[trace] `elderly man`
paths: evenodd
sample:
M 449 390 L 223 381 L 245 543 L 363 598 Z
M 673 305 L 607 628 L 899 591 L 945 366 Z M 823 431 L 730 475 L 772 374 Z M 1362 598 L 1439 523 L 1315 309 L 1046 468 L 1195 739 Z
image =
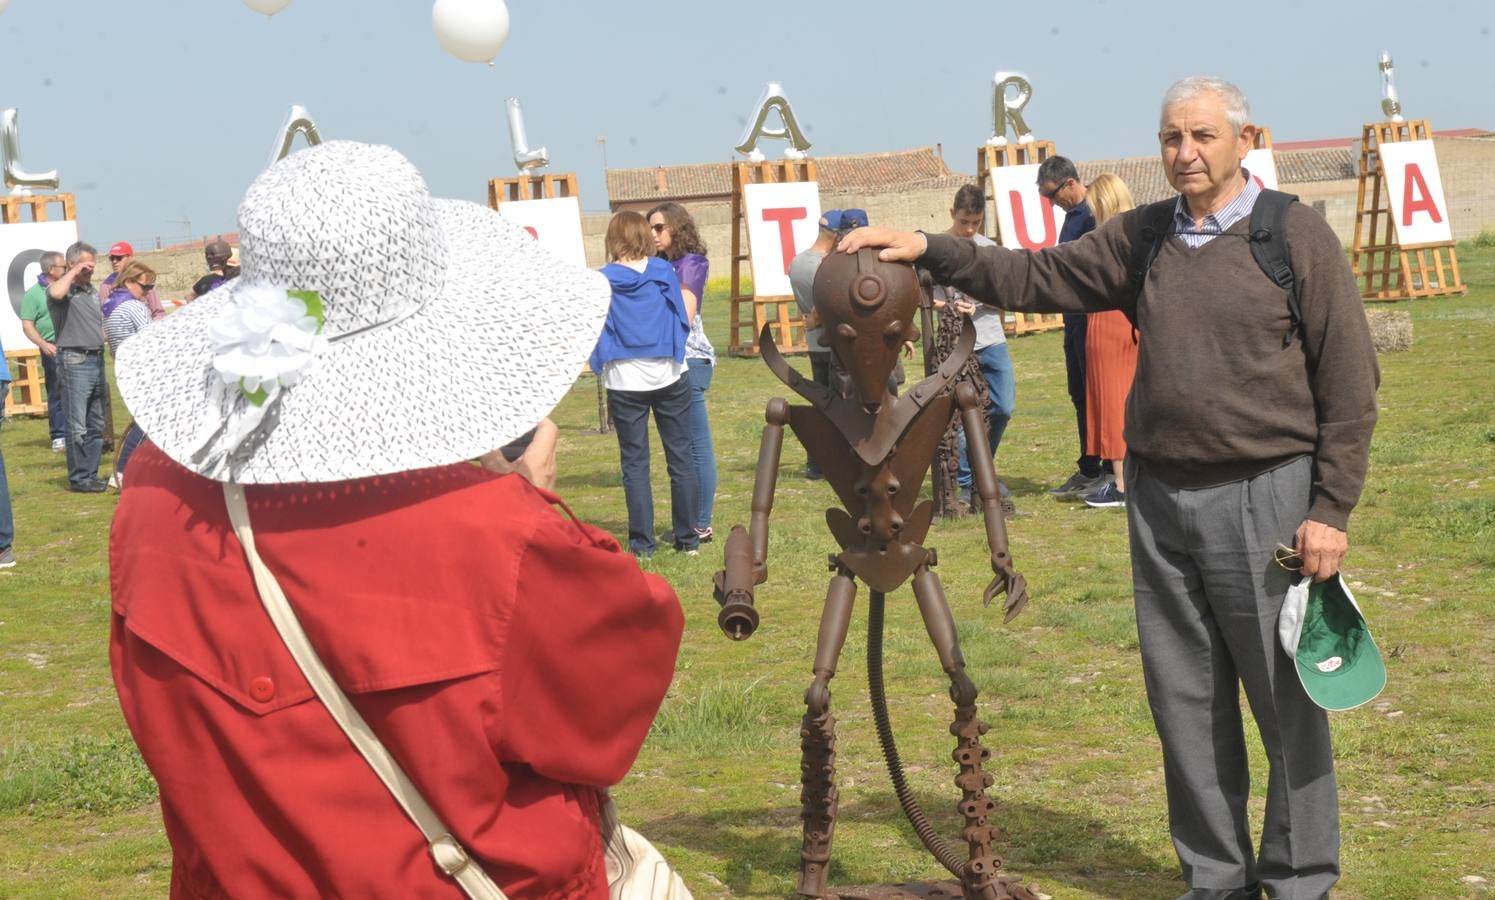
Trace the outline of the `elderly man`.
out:
M 87 493 L 102 493 L 108 486 L 97 475 L 103 446 L 107 384 L 105 378 L 103 320 L 100 298 L 92 283 L 97 251 L 88 243 L 78 242 L 68 247 L 65 255 L 66 271 L 47 286 L 50 316 L 56 331 L 58 369 L 61 378 L 67 429 L 68 490 Z
M 23 296 L 21 315 L 23 333 L 40 351 L 48 403 L 49 434 L 53 451 L 60 452 L 66 449 L 66 433 L 61 382 L 56 359 L 58 349 L 55 343 L 56 333 L 48 310 L 47 287 L 53 279 L 60 277 L 66 270 L 63 252 L 49 251 L 42 254 L 39 261 L 40 269 L 37 284 L 28 289 Z
M 1309 700 L 1276 636 L 1276 620 L 1291 578 L 1272 561 L 1277 542 L 1292 543 L 1302 553 L 1302 574 L 1322 581 L 1335 574 L 1347 550 L 1347 520 L 1361 493 L 1375 418 L 1378 371 L 1359 294 L 1339 241 L 1321 217 L 1299 203 L 1286 206 L 1283 228 L 1296 287 L 1291 293 L 1263 274 L 1247 240 L 1251 210 L 1264 194 L 1240 165 L 1256 135 L 1243 94 L 1228 82 L 1195 76 L 1172 85 L 1163 99 L 1159 137 L 1166 175 L 1179 194 L 1165 235 L 1143 229 L 1150 207 L 1120 216 L 1078 241 L 1032 254 L 980 247 L 954 237 L 863 229 L 847 237 L 841 250 L 884 245 L 883 259 L 916 260 L 942 280 L 1013 310 L 1081 312 L 1120 308 L 1135 316 L 1142 343 L 1126 421 L 1128 506 L 1136 611 L 1146 686 L 1163 750 L 1171 830 L 1191 900 L 1234 900 L 1267 895 L 1281 900 L 1324 897 L 1338 878 L 1339 813 L 1326 714 Z M 1243 684 L 1271 766 L 1259 856 L 1254 858 L 1246 813 L 1250 775 L 1237 696 Z M 1139 244 L 1151 245 L 1151 265 L 1137 265 Z

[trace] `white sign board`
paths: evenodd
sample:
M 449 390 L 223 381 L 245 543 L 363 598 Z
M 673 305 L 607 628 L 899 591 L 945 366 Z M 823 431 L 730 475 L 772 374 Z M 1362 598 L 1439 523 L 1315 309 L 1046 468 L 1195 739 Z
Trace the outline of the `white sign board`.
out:
M 749 251 L 752 268 L 754 295 L 760 297 L 791 296 L 792 291 L 788 275 L 789 265 L 795 255 L 814 242 L 818 233 L 821 213 L 817 182 L 789 182 L 744 185 L 744 206 L 748 225 Z
M 27 289 L 36 284 L 40 271 L 39 258 L 43 252 L 55 250 L 61 252 L 78 239 L 76 221 L 0 225 L 0 275 L 4 276 L 5 302 L 0 303 L 0 343 L 7 351 L 30 350 L 36 347 L 25 336 L 21 326 L 20 313 L 23 296 Z M 107 259 L 102 263 L 107 271 Z
M 574 197 L 502 202 L 497 210 L 503 218 L 525 229 L 546 249 L 562 260 L 582 267 L 586 267 L 586 259 L 579 199 Z
M 1039 164 L 1017 166 L 1000 166 L 989 170 L 1001 245 L 1010 249 L 1026 249 L 1033 250 L 1056 245 L 1065 213 L 1040 195 L 1037 183 Z
M 1248 150 L 1242 164 L 1261 188 L 1273 190 L 1280 189 L 1273 151 L 1269 148 Z
M 1400 246 L 1409 246 L 1452 241 L 1452 232 L 1433 142 L 1429 140 L 1379 144 L 1378 150 L 1387 184 L 1393 220 Z

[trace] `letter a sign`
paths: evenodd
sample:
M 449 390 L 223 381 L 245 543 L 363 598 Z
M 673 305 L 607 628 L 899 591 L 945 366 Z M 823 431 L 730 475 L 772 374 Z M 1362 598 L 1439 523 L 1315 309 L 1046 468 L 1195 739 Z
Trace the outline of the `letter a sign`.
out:
M 1402 247 L 1451 242 L 1452 233 L 1433 142 L 1428 140 L 1380 144 L 1378 148 L 1386 181 L 1398 242 Z
M 1010 249 L 1037 249 L 1056 245 L 1065 213 L 1040 195 L 1037 184 L 1039 165 L 996 166 L 988 171 L 995 203 L 1000 244 Z

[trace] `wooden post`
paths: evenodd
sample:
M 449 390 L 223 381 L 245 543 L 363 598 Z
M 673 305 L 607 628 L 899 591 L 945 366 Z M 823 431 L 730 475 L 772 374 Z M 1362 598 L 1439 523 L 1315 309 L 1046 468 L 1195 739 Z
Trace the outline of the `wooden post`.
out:
M 572 173 L 522 175 L 512 178 L 495 178 L 488 182 L 488 206 L 497 211 L 504 202 L 575 197 L 579 199 L 576 174 Z M 607 413 L 605 388 L 598 372 L 596 380 L 598 415 L 598 432 L 604 434 L 611 430 Z M 589 367 L 584 367 L 582 375 L 590 372 Z
M 1364 125 L 1361 141 L 1356 221 L 1352 249 L 1352 268 L 1364 299 L 1377 301 L 1409 299 L 1467 293 L 1468 287 L 1462 282 L 1453 241 L 1413 245 L 1400 245 L 1394 226 L 1389 192 L 1379 150 L 1382 144 L 1430 139 L 1432 133 L 1428 119 L 1401 122 L 1384 122 Z
M 735 163 L 732 173 L 731 213 L 732 249 L 730 273 L 730 315 L 729 352 L 735 356 L 757 356 L 757 337 L 766 323 L 772 322 L 776 343 L 783 352 L 808 352 L 803 319 L 792 296 L 759 296 L 745 293 L 742 288 L 742 264 L 750 258 L 747 249 L 746 213 L 743 190 L 747 184 L 794 182 L 813 182 L 817 180 L 816 162 L 806 159 Z M 744 309 L 752 309 L 752 317 L 744 316 Z
M 13 375 L 6 412 L 21 415 L 46 415 L 47 402 L 43 389 L 43 372 L 39 349 L 29 348 L 24 350 L 12 349 L 5 352 Z M 75 221 L 75 197 L 71 192 L 46 195 L 22 196 L 0 196 L 0 225 L 55 221 Z M 59 218 L 52 218 L 51 212 L 60 213 Z M 51 209 L 55 205 L 61 209 Z
M 984 145 L 978 149 L 977 177 L 987 202 L 986 229 L 987 237 L 1001 244 L 995 212 L 996 199 L 988 177 L 990 170 L 998 167 L 1036 164 L 1056 155 L 1053 141 L 1044 140 L 1021 143 L 1010 143 L 998 146 Z M 1003 330 L 1009 335 L 1020 335 L 1062 329 L 1063 325 L 1062 315 L 1003 312 Z

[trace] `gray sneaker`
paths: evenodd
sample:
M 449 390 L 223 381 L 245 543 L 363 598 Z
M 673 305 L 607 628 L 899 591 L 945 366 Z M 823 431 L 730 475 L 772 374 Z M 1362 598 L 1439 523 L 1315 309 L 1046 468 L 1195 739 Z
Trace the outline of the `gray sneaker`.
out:
M 1099 487 L 1102 480 L 1111 477 L 1106 474 L 1094 477 L 1087 476 L 1077 470 L 1064 483 L 1057 487 L 1049 490 L 1048 494 L 1058 499 L 1078 499 L 1094 491 Z
M 0 569 L 11 568 L 17 566 L 17 561 L 10 546 L 0 550 Z

